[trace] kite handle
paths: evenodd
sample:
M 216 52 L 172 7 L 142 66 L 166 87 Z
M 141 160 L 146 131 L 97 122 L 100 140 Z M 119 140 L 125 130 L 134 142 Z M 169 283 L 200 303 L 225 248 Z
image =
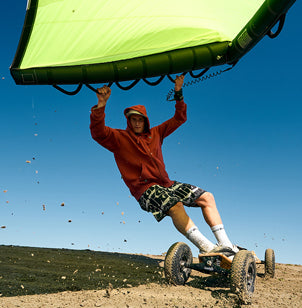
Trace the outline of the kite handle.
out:
M 123 86 L 117 81 L 115 82 L 118 87 L 123 90 L 129 90 L 135 86 L 140 80 L 141 79 L 137 79 L 135 80 L 128 86 Z
M 78 94 L 81 89 L 83 85 L 84 84 L 80 83 L 77 88 L 77 89 L 73 91 L 69 91 L 65 90 L 57 85 L 55 84 L 52 86 L 61 92 L 67 95 L 68 95 L 72 96 Z
M 149 81 L 145 78 L 143 78 L 143 81 L 147 84 L 151 86 L 155 86 L 159 84 L 160 84 L 160 82 L 164 79 L 165 75 L 164 75 L 160 77 L 159 78 L 158 80 L 153 82 Z
M 89 84 L 85 84 L 85 86 L 91 90 L 96 93 L 99 93 L 97 89 L 93 87 Z M 108 85 L 108 87 L 111 87 L 113 83 L 114 82 L 110 82 Z
M 196 75 L 192 72 L 194 71 L 189 72 L 191 77 L 196 78 L 198 78 L 204 75 L 209 69 L 210 68 L 205 68 L 202 72 Z
M 81 82 L 76 89 L 77 90 L 72 91 L 68 91 L 55 84 L 52 86 L 61 92 L 67 95 L 73 96 L 74 95 L 78 94 L 82 88 L 83 84 Z M 98 90 L 91 86 L 92 85 L 86 84 L 84 85 L 89 88 L 91 90 L 96 93 L 98 93 Z M 111 87 L 113 83 L 114 82 L 110 82 L 108 85 L 108 87 Z
M 275 38 L 279 35 L 283 28 L 285 21 L 286 14 L 282 14 L 275 24 L 274 24 L 273 28 L 275 26 L 278 21 L 279 23 L 278 28 L 275 33 L 270 30 L 267 33 L 267 34 L 271 39 Z
M 168 73 L 167 75 L 168 79 L 173 83 L 175 83 L 175 81 Z
M 168 79 L 173 83 L 175 83 L 175 79 L 173 79 L 173 76 L 172 78 L 170 74 L 167 74 Z M 185 76 L 187 73 L 188 72 L 183 72 L 181 75 Z

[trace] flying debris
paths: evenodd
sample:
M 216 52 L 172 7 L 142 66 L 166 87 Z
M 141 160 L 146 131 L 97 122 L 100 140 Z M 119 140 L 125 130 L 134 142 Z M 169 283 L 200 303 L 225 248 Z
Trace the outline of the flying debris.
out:
M 5 229 L 7 227 L 5 226 L 1 226 L 1 229 Z
M 64 207 L 65 206 L 64 201 L 62 204 L 61 202 L 61 206 Z
M 23 30 L 15 57 L 10 69 L 11 74 L 17 84 L 28 85 L 52 85 L 64 93 L 73 95 L 79 92 L 83 84 L 95 91 L 89 84 L 115 82 L 120 89 L 129 90 L 141 80 L 150 85 L 158 85 L 166 76 L 172 81 L 171 74 L 188 73 L 194 78 L 199 78 L 211 67 L 225 65 L 233 66 L 263 38 L 267 35 L 271 38 L 277 37 L 282 30 L 287 12 L 295 2 L 294 0 L 188 0 L 185 5 L 175 5 L 175 0 L 140 0 L 127 0 L 127 6 L 123 0 L 84 0 L 65 0 L 63 1 L 29 1 Z M 79 86 L 75 91 L 67 92 L 57 85 L 74 84 Z M 120 81 L 133 81 L 129 86 L 121 86 Z M 146 78 L 158 77 L 158 81 L 151 81 Z M 72 5 L 77 14 L 70 14 Z M 201 73 L 192 72 L 203 69 Z M 277 29 L 272 31 L 275 25 Z
M 121 215 L 124 215 L 124 212 L 121 212 Z
M 43 206 L 43 211 L 47 210 L 46 209 L 46 207 L 43 203 L 42 208 Z
M 7 193 L 7 190 L 5 190 L 2 192 Z
M 30 160 L 26 160 L 26 163 L 30 164 L 32 162 Z
M 73 222 L 71 221 L 73 220 L 68 220 L 69 223 Z

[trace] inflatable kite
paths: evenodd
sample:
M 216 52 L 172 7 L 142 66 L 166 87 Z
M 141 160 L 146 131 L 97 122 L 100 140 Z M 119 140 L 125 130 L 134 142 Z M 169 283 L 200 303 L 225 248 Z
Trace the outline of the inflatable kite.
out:
M 190 73 L 192 77 L 198 77 L 211 67 L 227 64 L 232 66 L 265 36 L 276 37 L 282 29 L 287 12 L 296 0 L 188 0 L 184 1 L 166 0 L 28 0 L 24 26 L 16 54 L 10 70 L 16 84 L 27 85 L 53 85 L 59 89 L 58 85 L 71 84 L 79 84 L 77 91 L 83 85 L 98 83 L 115 83 L 123 89 L 129 89 L 141 79 L 151 85 L 158 84 L 166 75 L 172 80 L 169 74 Z M 129 86 L 123 88 L 120 81 L 133 81 Z M 157 81 L 150 81 L 150 77 L 158 77 Z M 198 70 L 204 70 L 199 74 L 193 74 Z M 278 29 L 272 32 L 274 26 Z

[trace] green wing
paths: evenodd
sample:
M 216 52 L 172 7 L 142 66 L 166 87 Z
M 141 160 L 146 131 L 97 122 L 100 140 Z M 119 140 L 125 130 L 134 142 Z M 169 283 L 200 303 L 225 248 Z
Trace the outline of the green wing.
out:
M 176 73 L 192 71 L 228 63 L 235 63 L 263 37 L 287 11 L 296 0 L 188 0 L 184 1 L 166 0 L 29 0 L 23 30 L 17 51 L 11 69 L 11 74 L 17 84 L 76 84 L 113 82 L 160 76 Z

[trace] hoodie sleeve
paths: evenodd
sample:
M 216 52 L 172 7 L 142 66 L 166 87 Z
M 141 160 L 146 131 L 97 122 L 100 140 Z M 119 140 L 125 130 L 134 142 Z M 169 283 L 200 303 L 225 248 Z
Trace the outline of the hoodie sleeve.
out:
M 175 108 L 175 113 L 173 117 L 156 127 L 161 137 L 161 141 L 163 142 L 163 139 L 168 136 L 184 123 L 186 122 L 187 118 L 187 106 L 184 102 L 183 100 L 179 101 L 176 101 Z
M 101 145 L 107 149 L 112 152 L 118 147 L 118 134 L 117 130 L 109 127 L 105 125 L 105 106 L 100 108 L 95 108 L 98 106 L 94 106 L 91 110 L 90 121 L 90 129 L 92 138 Z

